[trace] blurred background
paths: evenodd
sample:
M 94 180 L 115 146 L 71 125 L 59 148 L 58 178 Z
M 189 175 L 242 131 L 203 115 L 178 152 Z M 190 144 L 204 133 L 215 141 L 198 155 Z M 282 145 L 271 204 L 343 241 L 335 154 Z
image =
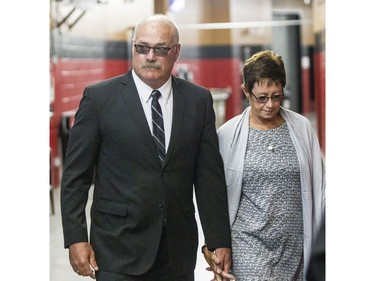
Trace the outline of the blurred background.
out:
M 211 89 L 215 101 L 215 108 L 218 126 L 244 109 L 244 96 L 240 87 L 242 80 L 241 73 L 242 63 L 257 51 L 271 49 L 281 54 L 286 64 L 287 78 L 284 106 L 312 118 L 315 123 L 323 153 L 325 149 L 325 1 L 293 0 L 188 0 L 57 0 L 50 0 L 50 145 L 54 187 L 59 185 L 59 173 L 63 160 L 70 127 L 85 86 L 126 72 L 131 65 L 131 40 L 134 27 L 139 20 L 154 13 L 161 13 L 170 16 L 180 28 L 180 41 L 182 45 L 182 52 L 174 70 L 175 75 L 187 79 Z

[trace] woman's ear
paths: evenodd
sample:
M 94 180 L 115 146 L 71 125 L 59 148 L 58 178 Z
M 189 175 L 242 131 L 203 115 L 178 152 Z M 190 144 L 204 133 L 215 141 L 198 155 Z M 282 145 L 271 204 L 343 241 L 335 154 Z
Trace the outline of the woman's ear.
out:
M 245 86 L 244 82 L 241 86 L 242 90 L 248 100 L 250 97 L 250 95 L 246 87 Z

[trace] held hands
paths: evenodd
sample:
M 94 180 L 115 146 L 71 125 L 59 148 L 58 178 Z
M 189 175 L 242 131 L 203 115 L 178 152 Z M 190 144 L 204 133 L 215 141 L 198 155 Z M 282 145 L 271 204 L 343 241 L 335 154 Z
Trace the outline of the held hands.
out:
M 76 243 L 69 246 L 69 257 L 70 263 L 73 269 L 78 275 L 85 276 L 89 276 L 93 279 L 96 279 L 95 272 L 99 270 L 98 266 L 97 266 L 95 258 L 95 254 L 90 244 L 86 242 L 79 242 L 81 243 Z
M 229 273 L 231 265 L 231 250 L 228 248 L 219 248 L 212 252 L 208 250 L 207 246 L 202 247 L 202 251 L 207 262 L 207 263 L 211 266 L 206 268 L 206 270 L 215 272 L 214 273 L 214 279 L 210 281 L 224 281 L 235 280 L 235 277 Z

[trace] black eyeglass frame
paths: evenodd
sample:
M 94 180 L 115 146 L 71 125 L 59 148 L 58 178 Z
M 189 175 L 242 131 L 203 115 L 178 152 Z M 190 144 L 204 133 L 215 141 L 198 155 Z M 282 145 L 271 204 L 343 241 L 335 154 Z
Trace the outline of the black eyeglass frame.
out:
M 268 96 L 264 95 L 259 97 L 255 96 L 251 90 L 250 93 L 256 99 L 258 103 L 262 104 L 266 104 L 270 98 L 273 102 L 281 102 L 283 100 L 284 96 L 284 92 L 282 89 L 282 94 L 278 95 L 279 94 Z
M 176 44 L 170 47 L 158 46 L 152 47 L 147 45 L 141 44 L 134 44 L 135 49 L 137 53 L 141 54 L 146 55 L 150 52 L 151 49 L 153 49 L 156 56 L 167 56 L 169 51 L 178 45 L 179 44 Z M 142 51 L 138 48 L 142 48 L 145 50 L 143 51 Z

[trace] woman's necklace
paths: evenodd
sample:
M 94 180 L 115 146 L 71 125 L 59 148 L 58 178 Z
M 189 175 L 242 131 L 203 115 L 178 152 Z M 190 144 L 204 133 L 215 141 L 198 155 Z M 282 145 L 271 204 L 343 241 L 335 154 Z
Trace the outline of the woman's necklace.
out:
M 274 147 L 271 145 L 269 145 L 267 149 L 272 152 L 274 152 Z
M 263 131 L 269 131 L 269 137 L 270 143 L 267 147 L 267 150 L 273 153 L 275 152 L 275 145 L 274 147 L 275 140 L 275 136 L 276 132 L 270 130 L 273 130 L 281 126 L 285 121 L 284 122 L 283 118 L 281 124 L 277 124 L 277 126 L 267 127 L 262 126 L 252 123 L 253 127 L 251 128 L 257 129 Z M 251 123 L 250 122 L 251 118 L 249 114 L 249 127 L 251 127 Z

